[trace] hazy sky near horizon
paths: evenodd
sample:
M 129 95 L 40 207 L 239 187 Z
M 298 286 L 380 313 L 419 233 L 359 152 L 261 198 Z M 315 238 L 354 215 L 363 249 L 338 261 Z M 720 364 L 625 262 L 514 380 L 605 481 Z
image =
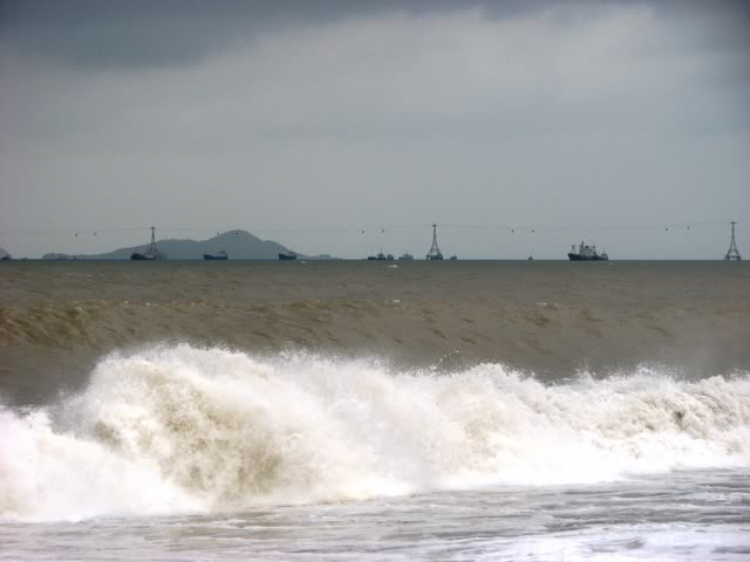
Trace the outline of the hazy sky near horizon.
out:
M 738 248 L 750 257 L 750 3 L 737 1 L 395 1 L 82 1 L 0 0 L 0 245 L 16 256 L 40 257 L 44 252 L 97 253 L 146 242 L 153 224 L 161 238 L 207 238 L 219 231 L 241 228 L 307 254 L 326 253 L 353 258 L 379 251 L 424 255 L 430 247 L 432 222 L 438 223 L 442 252 L 466 258 L 563 258 L 572 243 L 592 239 L 616 258 L 721 258 L 729 244 L 728 220 L 738 220 Z

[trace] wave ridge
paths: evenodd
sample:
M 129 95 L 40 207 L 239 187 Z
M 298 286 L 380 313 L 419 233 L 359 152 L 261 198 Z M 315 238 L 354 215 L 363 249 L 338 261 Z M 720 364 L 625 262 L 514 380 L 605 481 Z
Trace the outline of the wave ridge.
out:
M 424 370 L 395 372 L 379 362 L 348 360 L 304 354 L 257 357 L 220 348 L 202 349 L 180 345 L 109 356 L 98 364 L 85 391 L 46 407 L 23 411 L 0 408 L 0 517 L 38 520 L 75 519 L 107 514 L 173 513 L 230 509 L 266 503 L 338 501 L 432 490 L 506 484 L 540 485 L 593 482 L 623 478 L 629 474 L 699 467 L 750 466 L 750 378 L 746 375 L 687 382 L 647 369 L 601 380 L 586 375 L 565 384 L 548 386 L 497 364 L 485 364 L 446 375 Z

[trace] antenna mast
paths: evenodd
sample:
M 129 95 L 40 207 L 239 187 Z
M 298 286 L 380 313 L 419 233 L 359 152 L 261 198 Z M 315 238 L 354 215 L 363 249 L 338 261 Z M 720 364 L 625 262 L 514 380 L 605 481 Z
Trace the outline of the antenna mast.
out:
M 433 235 L 431 248 L 426 256 L 426 260 L 434 260 L 439 261 L 443 260 L 443 256 L 438 246 L 437 239 L 436 231 L 437 225 L 433 223 Z
M 741 256 L 736 245 L 735 236 L 735 221 L 731 221 L 731 240 L 729 249 L 726 254 L 724 259 L 727 261 L 741 261 Z

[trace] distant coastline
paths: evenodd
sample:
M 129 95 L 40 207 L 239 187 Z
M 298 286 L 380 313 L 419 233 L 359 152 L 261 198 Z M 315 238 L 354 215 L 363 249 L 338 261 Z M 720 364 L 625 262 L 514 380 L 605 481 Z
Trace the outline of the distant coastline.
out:
M 245 230 L 232 230 L 205 240 L 179 239 L 158 240 L 157 244 L 160 252 L 170 261 L 204 261 L 204 254 L 214 254 L 218 252 L 226 252 L 229 260 L 278 260 L 279 253 L 290 253 L 292 250 L 273 240 L 263 240 Z M 69 254 L 57 252 L 52 252 L 44 254 L 41 259 L 49 261 L 90 261 L 94 260 L 107 261 L 119 261 L 130 260 L 132 254 L 146 251 L 149 245 L 144 244 L 136 246 L 119 248 L 110 252 L 95 254 Z M 326 254 L 314 256 L 307 256 L 297 253 L 300 259 L 321 260 L 336 258 Z

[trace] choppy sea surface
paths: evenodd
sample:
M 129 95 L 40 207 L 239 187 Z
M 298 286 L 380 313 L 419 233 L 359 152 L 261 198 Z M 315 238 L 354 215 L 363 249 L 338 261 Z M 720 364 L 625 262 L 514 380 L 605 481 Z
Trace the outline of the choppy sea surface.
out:
M 750 268 L 746 263 L 674 262 L 566 263 L 562 262 L 230 263 L 74 263 L 12 262 L 0 264 L 0 560 L 746 560 L 750 555 Z

